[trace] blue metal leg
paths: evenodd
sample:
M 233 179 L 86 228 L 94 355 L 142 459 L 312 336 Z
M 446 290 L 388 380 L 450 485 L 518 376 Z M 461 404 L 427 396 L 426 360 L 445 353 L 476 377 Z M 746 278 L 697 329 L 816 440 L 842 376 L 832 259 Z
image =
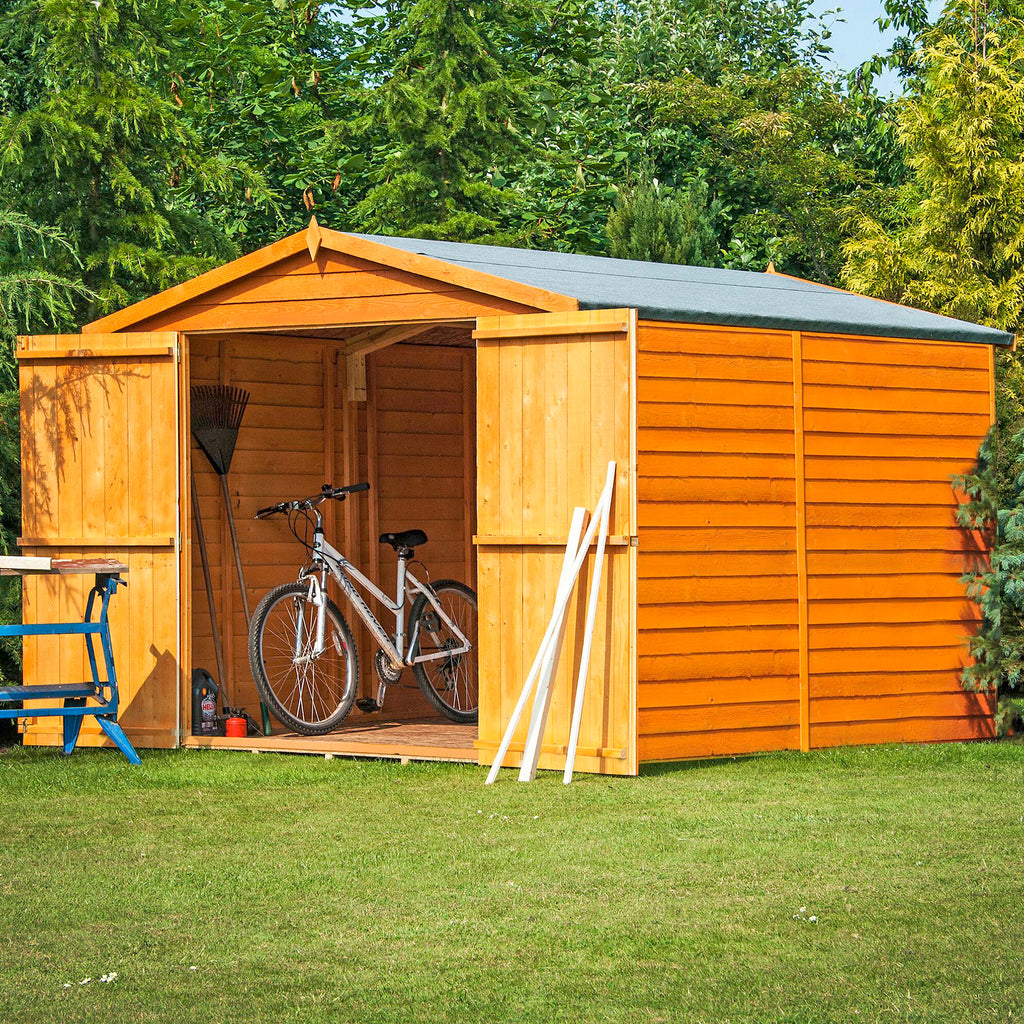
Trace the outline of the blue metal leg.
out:
M 82 715 L 66 715 L 62 717 L 63 727 L 63 751 L 65 755 L 70 755 L 74 750 L 82 722 Z M 87 700 L 83 697 L 77 698 L 65 698 L 63 703 L 65 708 L 85 706 Z
M 141 765 L 141 760 L 122 728 L 116 721 L 105 716 L 97 716 L 97 721 L 104 732 L 133 765 Z

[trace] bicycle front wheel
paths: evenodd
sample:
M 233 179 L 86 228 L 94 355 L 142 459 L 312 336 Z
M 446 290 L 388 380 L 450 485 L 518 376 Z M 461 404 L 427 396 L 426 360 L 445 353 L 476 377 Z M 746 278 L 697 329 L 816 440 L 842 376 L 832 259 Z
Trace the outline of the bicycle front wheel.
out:
M 252 619 L 249 638 L 250 667 L 258 692 L 278 720 L 288 728 L 306 735 L 320 735 L 336 729 L 350 712 L 358 689 L 358 659 L 351 630 L 337 606 L 326 597 L 324 641 L 321 653 L 316 653 L 318 608 L 309 599 L 308 584 L 297 582 L 273 588 L 260 602 Z
M 455 626 L 471 645 L 468 651 L 414 662 L 412 667 L 420 689 L 433 707 L 455 723 L 470 723 L 478 720 L 478 656 L 477 596 L 471 588 L 455 580 L 442 580 L 432 585 L 431 589 L 444 618 L 423 593 L 418 596 L 410 612 L 410 627 L 416 630 L 417 642 L 415 657 L 457 650 L 464 644 L 448 623 Z

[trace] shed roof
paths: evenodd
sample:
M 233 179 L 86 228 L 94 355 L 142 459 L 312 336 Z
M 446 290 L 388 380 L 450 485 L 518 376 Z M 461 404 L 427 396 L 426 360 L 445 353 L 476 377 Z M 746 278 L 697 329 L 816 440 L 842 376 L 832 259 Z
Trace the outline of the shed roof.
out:
M 653 263 L 572 254 L 410 238 L 350 234 L 319 227 L 314 217 L 305 232 L 298 232 L 200 276 L 84 326 L 86 332 L 130 330 L 156 316 L 190 303 L 223 287 L 273 271 L 274 266 L 308 248 L 311 261 L 322 250 L 331 250 L 391 268 L 541 310 L 636 308 L 644 318 L 691 323 L 928 340 L 1007 345 L 1014 339 L 1009 333 L 783 275 Z
M 645 262 L 544 251 L 398 237 L 357 235 L 364 239 L 577 299 L 581 309 L 635 307 L 643 318 L 683 322 L 1004 345 L 1012 343 L 1011 333 L 782 275 Z

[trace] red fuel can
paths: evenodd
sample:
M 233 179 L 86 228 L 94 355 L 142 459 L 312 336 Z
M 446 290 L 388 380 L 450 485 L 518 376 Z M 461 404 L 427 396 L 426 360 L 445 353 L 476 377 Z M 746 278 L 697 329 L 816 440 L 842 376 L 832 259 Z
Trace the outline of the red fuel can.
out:
M 247 723 L 245 718 L 241 717 L 233 717 L 226 720 L 225 733 L 226 737 L 241 738 L 245 738 L 247 734 Z

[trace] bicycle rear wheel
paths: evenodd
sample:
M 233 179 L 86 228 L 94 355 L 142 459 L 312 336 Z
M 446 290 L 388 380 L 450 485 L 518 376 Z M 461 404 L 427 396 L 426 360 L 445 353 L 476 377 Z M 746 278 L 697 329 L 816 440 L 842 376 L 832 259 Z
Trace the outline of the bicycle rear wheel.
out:
M 337 606 L 326 597 L 324 650 L 316 656 L 317 607 L 309 601 L 308 584 L 297 582 L 273 588 L 261 601 L 252 619 L 249 638 L 250 667 L 259 694 L 278 720 L 288 728 L 306 735 L 320 735 L 336 729 L 350 712 L 358 689 L 358 658 L 351 630 Z
M 431 586 L 434 596 L 445 615 L 469 641 L 470 648 L 467 652 L 413 663 L 413 670 L 420 689 L 433 707 L 455 723 L 470 723 L 478 720 L 478 655 L 477 596 L 471 588 L 455 580 L 441 580 Z M 413 604 L 410 614 L 410 628 L 416 630 L 417 644 L 415 656 L 426 655 L 459 648 L 463 644 L 422 592 Z

